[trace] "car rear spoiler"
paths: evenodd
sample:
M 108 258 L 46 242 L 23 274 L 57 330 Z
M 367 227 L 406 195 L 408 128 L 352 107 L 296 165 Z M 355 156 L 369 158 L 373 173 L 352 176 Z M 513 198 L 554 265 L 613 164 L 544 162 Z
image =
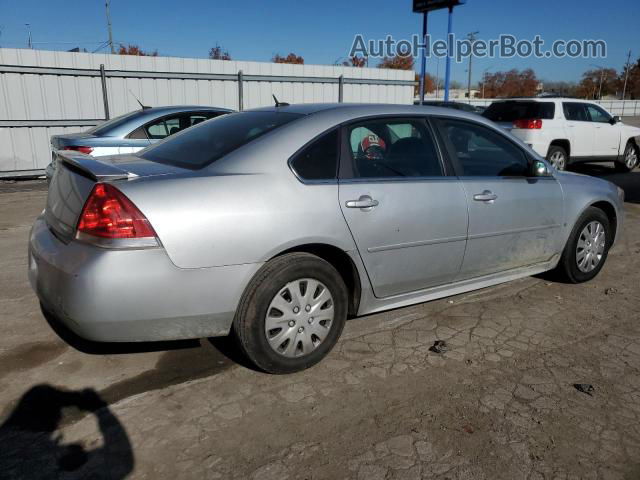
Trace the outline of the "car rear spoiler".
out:
M 137 177 L 137 175 L 117 167 L 113 165 L 99 160 L 94 157 L 73 151 L 63 151 L 57 150 L 55 154 L 58 162 L 64 163 L 67 167 L 73 170 L 78 174 L 96 181 L 110 180 L 129 179 Z

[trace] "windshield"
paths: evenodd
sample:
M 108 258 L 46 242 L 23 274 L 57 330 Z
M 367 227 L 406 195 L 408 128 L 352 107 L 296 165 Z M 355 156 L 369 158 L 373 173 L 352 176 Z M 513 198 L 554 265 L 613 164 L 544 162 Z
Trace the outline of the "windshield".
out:
M 227 154 L 264 134 L 301 117 L 301 114 L 277 112 L 257 112 L 253 111 L 229 114 L 187 129 L 141 151 L 139 156 L 150 161 L 191 169 L 200 169 L 212 163 Z
M 101 135 L 107 132 L 113 128 L 127 121 L 132 117 L 140 113 L 139 111 L 135 111 L 111 119 L 100 124 L 85 131 L 85 133 L 97 135 Z
M 482 115 L 490 120 L 497 122 L 512 122 L 516 120 L 527 119 L 554 119 L 555 107 L 554 103 L 550 102 L 516 101 L 507 101 L 505 102 L 496 102 L 492 104 L 484 111 Z

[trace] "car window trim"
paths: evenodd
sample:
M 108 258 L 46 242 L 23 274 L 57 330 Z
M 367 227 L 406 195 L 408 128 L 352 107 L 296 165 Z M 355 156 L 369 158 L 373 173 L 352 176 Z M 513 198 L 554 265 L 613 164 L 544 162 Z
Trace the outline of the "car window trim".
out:
M 517 176 L 513 175 L 503 176 L 490 175 L 484 176 L 477 176 L 465 175 L 454 148 L 450 143 L 443 131 L 442 120 L 452 120 L 478 126 L 487 130 L 492 131 L 499 135 L 506 141 L 516 148 L 523 156 L 529 167 L 533 160 L 532 155 L 524 148 L 499 130 L 490 127 L 482 123 L 464 118 L 436 115 L 433 115 L 433 119 L 439 135 L 439 139 L 443 142 L 444 147 L 443 150 L 447 152 L 449 159 L 454 167 L 457 177 L 461 179 L 476 179 L 480 178 L 485 179 L 521 179 L 544 178 L 526 175 L 522 176 Z
M 448 164 L 442 150 L 440 149 L 439 144 L 435 130 L 429 121 L 430 115 L 420 114 L 407 114 L 403 115 L 393 114 L 384 114 L 380 115 L 369 115 L 346 121 L 340 124 L 341 132 L 341 144 L 340 165 L 338 179 L 339 183 L 353 183 L 396 182 L 422 181 L 455 177 L 455 173 L 451 165 Z M 420 121 L 432 138 L 440 166 L 442 170 L 442 175 L 438 176 L 400 177 L 395 176 L 383 177 L 354 178 L 353 160 L 348 131 L 351 126 L 372 121 L 395 121 L 393 120 L 404 121 Z

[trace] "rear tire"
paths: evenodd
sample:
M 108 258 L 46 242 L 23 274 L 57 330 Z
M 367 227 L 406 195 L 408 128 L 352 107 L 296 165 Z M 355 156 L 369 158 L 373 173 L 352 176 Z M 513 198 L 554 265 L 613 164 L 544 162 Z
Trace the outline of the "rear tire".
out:
M 233 330 L 242 350 L 252 363 L 265 372 L 276 374 L 292 373 L 309 368 L 324 358 L 336 344 L 346 321 L 348 306 L 348 290 L 341 276 L 333 266 L 321 258 L 307 253 L 296 252 L 277 257 L 265 264 L 256 274 L 246 289 L 235 315 Z
M 623 173 L 631 172 L 638 164 L 638 160 L 640 157 L 640 150 L 637 145 L 633 141 L 629 141 L 626 146 L 623 156 L 620 160 L 615 162 L 616 171 Z
M 559 274 L 571 283 L 581 283 L 591 280 L 600 272 L 606 261 L 612 240 L 612 233 L 609 219 L 603 211 L 594 207 L 589 207 L 579 218 L 572 231 L 567 242 L 560 261 L 556 269 Z M 604 237 L 598 236 L 597 231 L 601 231 Z
M 547 161 L 553 165 L 556 170 L 562 171 L 566 170 L 569 162 L 569 158 L 567 152 L 563 147 L 556 145 L 552 145 L 549 149 L 546 157 Z

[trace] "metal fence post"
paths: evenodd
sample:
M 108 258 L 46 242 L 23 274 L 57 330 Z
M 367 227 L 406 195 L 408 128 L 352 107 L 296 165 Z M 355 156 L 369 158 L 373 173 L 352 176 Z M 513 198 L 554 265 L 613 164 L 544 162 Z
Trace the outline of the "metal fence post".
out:
M 100 64 L 100 73 L 102 89 L 104 108 L 105 119 L 108 120 L 110 119 L 109 105 L 108 100 L 108 96 L 106 78 L 104 64 Z
M 241 111 L 243 110 L 243 74 L 242 70 L 239 70 L 237 76 L 238 76 L 237 80 L 238 84 L 238 110 Z
M 344 75 L 340 75 L 338 79 L 338 101 L 339 103 L 343 103 L 344 88 Z

